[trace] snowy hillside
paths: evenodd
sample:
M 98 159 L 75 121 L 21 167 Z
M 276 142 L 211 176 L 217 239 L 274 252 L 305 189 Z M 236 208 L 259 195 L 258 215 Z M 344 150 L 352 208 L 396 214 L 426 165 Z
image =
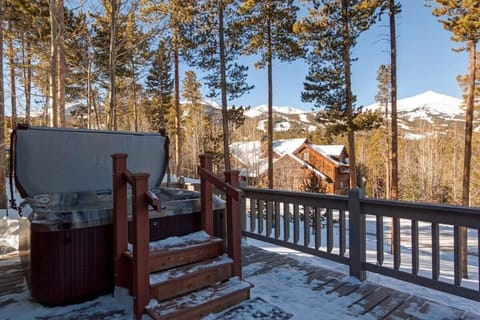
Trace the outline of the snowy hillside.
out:
M 427 91 L 418 95 L 398 100 L 397 103 L 397 114 L 405 119 L 410 121 L 419 120 L 424 120 L 432 123 L 435 117 L 439 117 L 445 119 L 454 119 L 462 115 L 464 112 L 461 108 L 462 99 L 460 99 L 431 91 Z M 376 110 L 382 107 L 376 103 L 366 107 L 367 110 Z
M 284 106 L 273 106 L 272 109 L 273 113 L 279 114 L 292 115 L 297 115 L 304 114 L 308 113 L 308 112 L 298 109 L 292 107 Z M 260 105 L 258 106 L 253 108 L 245 112 L 245 116 L 251 118 L 257 117 L 262 115 L 266 115 L 268 112 L 268 106 L 266 105 Z
M 436 130 L 446 130 L 452 125 L 463 123 L 465 112 L 462 108 L 462 99 L 431 91 L 426 92 L 410 97 L 398 100 L 397 105 L 398 125 L 402 136 L 409 139 L 421 139 L 424 135 L 425 125 L 431 126 Z M 288 106 L 273 106 L 273 130 L 276 132 L 285 132 L 289 131 L 298 132 L 312 132 L 323 125 L 315 120 L 315 113 Z M 259 105 L 244 112 L 247 121 L 254 122 L 257 129 L 266 133 L 267 127 L 267 119 L 268 109 L 267 105 Z M 384 112 L 384 107 L 376 103 L 365 107 L 366 110 L 380 110 Z M 480 123 L 474 123 L 474 127 L 476 131 L 480 131 Z

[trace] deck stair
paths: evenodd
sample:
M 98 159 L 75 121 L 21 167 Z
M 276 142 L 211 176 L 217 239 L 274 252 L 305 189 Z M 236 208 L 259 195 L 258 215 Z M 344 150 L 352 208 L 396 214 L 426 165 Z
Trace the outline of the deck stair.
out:
M 249 298 L 249 293 L 251 285 L 237 277 L 233 277 L 233 260 L 223 254 L 223 240 L 209 236 L 205 232 L 201 231 L 182 237 L 175 238 L 173 245 L 171 239 L 150 243 L 150 275 L 149 280 L 151 301 L 144 310 L 154 319 L 199 319 L 210 313 L 216 313 Z M 125 252 L 127 261 L 132 259 L 132 251 Z M 131 282 L 128 288 L 132 291 Z
M 200 319 L 208 314 L 220 312 L 249 298 L 251 285 L 241 279 L 241 264 L 239 202 L 242 192 L 238 187 L 238 172 L 226 172 L 226 183 L 211 173 L 212 164 L 211 156 L 203 156 L 199 167 L 201 178 L 201 231 L 149 243 L 149 217 L 148 211 L 149 205 L 158 211 L 160 207 L 159 199 L 152 192 L 148 191 L 148 173 L 131 173 L 126 167 L 127 154 L 113 154 L 114 244 L 115 285 L 128 288 L 133 297 L 134 317 L 139 320 L 145 312 L 155 319 Z M 212 183 L 226 192 L 226 235 L 224 240 L 213 236 Z M 127 183 L 132 186 L 132 244 L 128 246 Z

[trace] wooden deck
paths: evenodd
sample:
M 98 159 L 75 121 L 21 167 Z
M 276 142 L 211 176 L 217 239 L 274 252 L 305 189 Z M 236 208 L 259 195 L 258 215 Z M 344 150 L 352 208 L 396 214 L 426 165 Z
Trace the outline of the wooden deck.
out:
M 303 279 L 303 285 L 308 286 L 314 294 L 318 294 L 319 304 L 324 299 L 335 302 L 346 317 L 364 319 L 431 319 L 435 311 L 438 313 L 439 308 L 445 311 L 445 319 L 480 320 L 480 314 L 475 314 L 427 300 L 411 294 L 398 291 L 369 282 L 357 283 L 349 281 L 345 274 L 305 263 L 287 255 L 279 254 L 263 250 L 253 246 L 242 247 L 244 278 L 255 285 L 256 279 L 266 276 L 278 269 L 287 268 L 292 275 L 296 275 L 296 279 Z M 14 254 L 0 256 L 0 309 L 16 303 L 24 303 L 26 294 L 17 294 L 25 291 L 24 282 L 18 255 Z M 125 314 L 125 310 L 107 310 L 100 308 L 98 299 L 90 303 L 83 304 L 76 308 L 68 308 L 68 312 L 62 314 L 62 308 L 52 308 L 51 315 L 46 308 L 36 319 L 102 319 L 107 317 L 118 318 Z M 266 290 L 262 289 L 261 297 L 256 297 L 255 287 L 252 292 L 252 303 L 261 303 L 268 304 L 277 315 L 276 319 L 302 319 L 301 315 L 293 315 L 282 309 L 282 304 L 275 304 L 275 291 L 270 298 L 265 294 Z M 249 312 L 247 307 L 234 307 L 233 309 L 208 319 L 243 319 L 242 312 Z

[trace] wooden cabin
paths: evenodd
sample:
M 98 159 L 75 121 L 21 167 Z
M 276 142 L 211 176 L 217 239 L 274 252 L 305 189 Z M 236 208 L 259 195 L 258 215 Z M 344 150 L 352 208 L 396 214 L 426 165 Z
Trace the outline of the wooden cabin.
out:
M 349 191 L 349 184 L 348 153 L 343 145 L 315 145 L 303 139 L 286 139 L 274 141 L 273 145 L 274 157 L 273 161 L 274 183 L 274 189 L 296 191 L 304 191 L 305 186 L 308 182 L 314 174 L 321 183 L 320 189 L 325 193 L 344 195 Z M 240 179 L 254 186 L 265 186 L 268 182 L 268 170 L 266 154 L 266 147 L 259 141 L 251 142 L 238 142 L 231 145 L 233 164 L 240 172 Z

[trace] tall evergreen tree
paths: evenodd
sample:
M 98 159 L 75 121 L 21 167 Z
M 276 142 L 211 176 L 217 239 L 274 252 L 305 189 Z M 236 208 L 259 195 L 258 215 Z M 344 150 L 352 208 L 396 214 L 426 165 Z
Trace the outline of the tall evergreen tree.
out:
M 391 83 L 390 88 L 391 96 L 390 94 L 391 104 L 391 147 L 389 151 L 391 178 L 390 194 L 393 200 L 397 200 L 399 195 L 398 184 L 398 135 L 397 112 L 397 59 L 396 24 L 396 15 L 401 12 L 401 7 L 400 3 L 396 3 L 395 0 L 388 0 L 388 6 L 390 38 L 390 81 Z
M 181 150 L 183 143 L 181 140 L 182 135 L 180 101 L 180 55 L 185 46 L 184 36 L 182 32 L 183 25 L 191 23 L 193 19 L 195 0 L 163 0 L 159 1 L 153 0 L 140 0 L 144 7 L 143 11 L 146 15 L 151 17 L 157 24 L 156 29 L 166 33 L 171 39 L 172 52 L 174 69 L 174 99 L 175 121 L 176 132 L 175 147 L 175 174 L 180 177 L 182 169 L 182 157 Z
M 472 142 L 474 101 L 476 70 L 476 47 L 480 37 L 480 6 L 478 1 L 466 0 L 434 0 L 433 15 L 440 17 L 440 21 L 444 28 L 452 33 L 452 40 L 458 42 L 466 43 L 469 56 L 468 77 L 468 92 L 466 102 L 465 133 L 464 161 L 463 170 L 462 199 L 462 205 L 466 206 L 470 206 L 470 180 L 471 172 Z M 466 228 L 460 228 L 461 248 L 461 264 L 463 277 L 468 277 L 468 272 L 467 267 L 468 263 L 467 244 L 467 232 Z M 456 284 L 460 284 L 460 279 L 455 279 Z
M 478 18 L 480 15 L 480 7 L 476 1 L 450 0 L 434 0 L 434 5 L 433 14 L 439 17 L 444 28 L 452 33 L 452 40 L 458 42 L 462 42 L 466 44 L 466 48 L 460 50 L 467 50 L 469 55 L 468 80 L 468 92 L 466 102 L 465 139 L 463 187 L 462 205 L 469 206 L 471 148 L 472 138 L 474 102 L 476 63 L 476 47 L 480 37 L 480 22 Z
M 198 13 L 195 21 L 188 30 L 192 54 L 188 57 L 191 64 L 206 72 L 204 79 L 209 90 L 207 96 L 213 98 L 221 95 L 222 117 L 224 170 L 229 171 L 230 167 L 228 116 L 228 101 L 239 97 L 253 88 L 246 83 L 248 67 L 235 63 L 240 52 L 242 45 L 238 38 L 242 36 L 237 27 L 238 16 L 235 1 L 202 0 L 198 4 Z
M 311 49 L 308 55 L 309 72 L 304 83 L 304 92 L 302 92 L 302 100 L 306 102 L 313 102 L 316 107 L 322 109 L 318 114 L 318 119 L 323 122 L 329 124 L 330 133 L 347 133 L 348 141 L 350 180 L 350 188 L 358 187 L 357 180 L 355 154 L 355 131 L 366 128 L 378 120 L 360 112 L 354 108 L 355 98 L 352 92 L 351 75 L 351 50 L 356 44 L 361 32 L 367 30 L 374 21 L 374 8 L 360 6 L 361 0 L 322 0 L 313 2 L 313 6 L 309 9 L 308 16 L 296 25 L 296 31 L 300 33 L 303 39 Z
M 272 110 L 273 102 L 273 62 L 275 58 L 281 61 L 292 61 L 299 57 L 303 56 L 304 52 L 298 41 L 297 37 L 293 31 L 293 26 L 297 19 L 297 13 L 299 9 L 295 4 L 293 0 L 282 1 L 278 0 L 241 0 L 240 12 L 243 16 L 242 29 L 246 44 L 241 53 L 249 55 L 259 55 L 259 59 L 255 65 L 258 68 L 267 68 L 268 82 L 268 128 L 267 132 L 268 138 L 268 186 L 271 190 L 274 184 L 273 177 L 273 114 Z
M 172 77 L 172 65 L 171 52 L 170 48 L 167 44 L 170 39 L 160 39 L 158 47 L 153 56 L 152 66 L 149 70 L 146 83 L 147 87 L 147 92 L 150 97 L 149 109 L 147 113 L 152 127 L 157 129 L 162 127 L 167 128 L 167 116 L 170 112 L 172 104 L 172 100 L 174 85 L 174 81 Z
M 204 153 L 205 124 L 204 123 L 204 112 L 202 103 L 202 99 L 200 91 L 201 85 L 196 76 L 195 71 L 187 70 L 185 74 L 183 82 L 183 91 L 182 95 L 184 100 L 184 105 L 186 117 L 185 122 L 185 146 L 182 151 L 185 157 L 185 169 L 187 169 L 186 175 L 194 177 L 198 177 L 197 166 L 199 155 Z
M 389 108 L 391 100 L 390 91 L 391 93 L 391 80 L 390 82 L 391 70 L 390 65 L 380 65 L 377 74 L 377 79 L 378 83 L 377 85 L 378 91 L 375 99 L 379 105 L 383 107 L 385 111 L 384 117 L 385 133 L 386 142 L 387 148 L 387 153 L 385 179 L 386 184 L 385 187 L 385 195 L 387 199 L 390 199 L 391 171 L 390 172 L 391 155 L 390 140 L 391 138 L 390 129 Z
M 398 135 L 397 112 L 397 87 L 396 46 L 396 17 L 401 11 L 401 4 L 393 0 L 362 0 L 356 8 L 360 10 L 372 10 L 376 11 L 375 18 L 381 19 L 385 14 L 388 14 L 389 20 L 389 33 L 390 61 L 389 65 L 390 75 L 389 74 L 390 83 L 389 87 L 390 89 L 391 121 L 391 130 L 390 136 L 391 142 L 388 148 L 389 160 L 389 170 L 390 184 L 388 192 L 389 198 L 398 199 Z

